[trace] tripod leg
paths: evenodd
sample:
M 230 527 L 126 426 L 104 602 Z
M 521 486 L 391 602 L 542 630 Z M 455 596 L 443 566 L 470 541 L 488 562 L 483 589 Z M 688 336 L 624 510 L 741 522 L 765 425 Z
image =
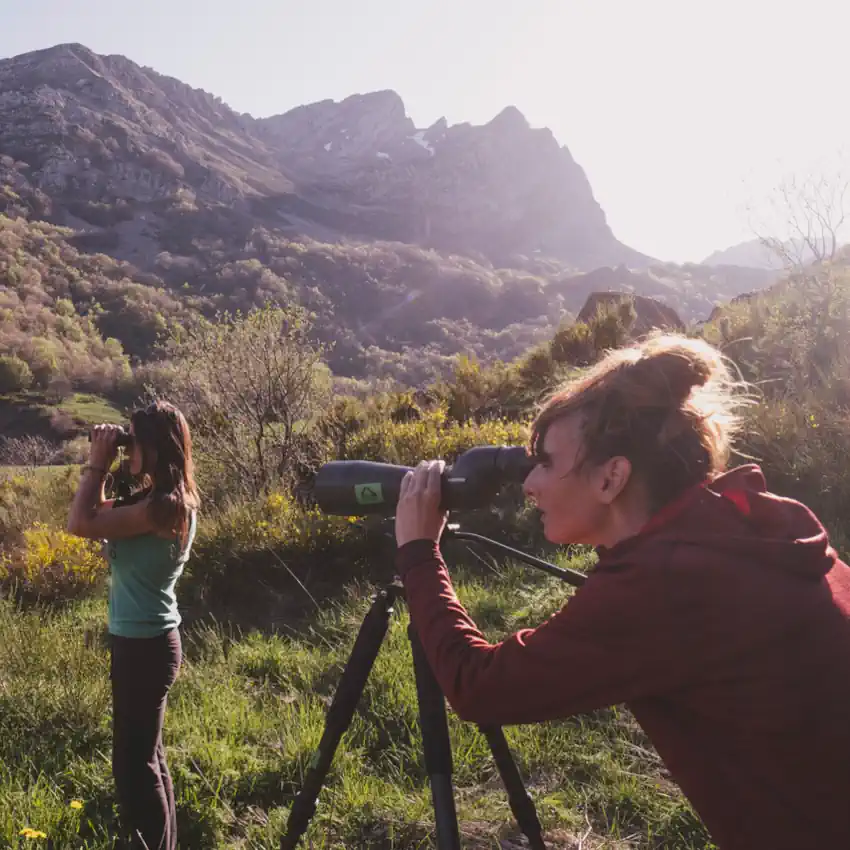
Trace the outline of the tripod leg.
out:
M 526 790 L 502 729 L 498 727 L 485 728 L 479 727 L 487 740 L 507 793 L 510 807 L 519 826 L 528 839 L 531 850 L 547 850 L 542 835 L 542 828 L 534 804 Z
M 410 623 L 408 630 L 412 650 L 426 769 L 430 780 L 435 817 L 437 850 L 460 850 L 459 831 L 452 784 L 452 759 L 444 696 L 428 663 L 415 629 Z
M 316 811 L 316 803 L 342 736 L 349 726 L 380 648 L 387 632 L 398 590 L 392 585 L 378 593 L 362 624 L 327 714 L 324 731 L 317 750 L 313 756 L 302 788 L 294 800 L 288 821 L 286 832 L 280 843 L 280 850 L 294 850 Z

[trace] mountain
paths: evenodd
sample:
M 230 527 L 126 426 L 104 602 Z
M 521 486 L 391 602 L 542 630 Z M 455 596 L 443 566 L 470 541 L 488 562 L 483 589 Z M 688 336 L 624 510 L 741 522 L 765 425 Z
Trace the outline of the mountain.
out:
M 450 367 L 456 354 L 506 358 L 516 357 L 574 317 L 591 294 L 612 291 L 656 298 L 687 322 L 706 318 L 718 303 L 771 284 L 777 275 L 768 270 L 661 263 L 619 243 L 608 226 L 582 169 L 549 130 L 531 128 L 519 111 L 510 106 L 484 126 L 436 124 L 416 129 L 398 95 L 388 90 L 306 105 L 263 120 L 235 112 L 218 98 L 118 56 L 100 56 L 80 45 L 60 46 L 0 61 L 0 307 L 0 355 L 23 356 L 42 385 L 58 379 L 97 389 L 155 354 L 154 343 L 170 322 L 183 322 L 191 313 L 244 310 L 269 302 L 300 303 L 314 314 L 317 337 L 333 346 L 328 361 L 339 376 L 385 375 L 417 384 Z M 72 364 L 97 362 L 108 343 L 111 367 L 93 382 Z
M 319 209 L 335 211 L 328 222 L 352 212 L 351 201 L 357 202 L 349 228 L 363 235 L 385 237 L 467 253 L 472 250 L 503 264 L 514 254 L 544 254 L 583 268 L 622 263 L 644 267 L 651 259 L 620 244 L 612 234 L 582 169 L 548 129 L 532 129 L 516 107 L 508 107 L 483 127 L 466 124 L 448 126 L 444 118 L 427 129 L 417 129 L 407 116 L 401 98 L 391 90 L 309 105 L 253 124 L 257 134 L 278 151 L 282 168 L 294 177 L 299 197 Z
M 346 237 L 400 241 L 451 251 L 481 254 L 504 266 L 513 254 L 550 256 L 582 270 L 618 262 L 644 267 L 651 259 L 617 242 L 580 166 L 547 129 L 532 129 L 517 109 L 509 107 L 484 126 L 438 124 L 417 130 L 397 93 L 379 92 L 304 106 L 261 121 L 235 112 L 217 98 L 117 56 L 99 56 L 82 45 L 68 44 L 0 61 L 0 148 L 4 154 L 26 164 L 29 183 L 52 198 L 57 224 L 93 223 L 90 204 L 125 204 L 123 226 L 113 233 L 114 250 L 128 258 L 143 258 L 157 247 L 148 243 L 174 210 L 213 209 L 222 205 L 248 219 L 263 222 L 283 232 L 331 241 Z
M 806 265 L 816 261 L 818 257 L 827 258 L 840 248 L 840 243 L 833 239 L 819 239 L 813 237 L 810 243 L 801 238 L 790 239 L 782 243 L 777 242 L 774 247 L 758 239 L 746 241 L 721 251 L 713 252 L 702 263 L 711 266 L 730 265 L 779 271 L 792 267 Z
M 771 249 L 758 239 L 754 239 L 737 244 L 726 249 L 715 251 L 703 260 L 702 264 L 709 266 L 730 265 L 752 268 L 780 270 L 782 266 L 782 262 Z

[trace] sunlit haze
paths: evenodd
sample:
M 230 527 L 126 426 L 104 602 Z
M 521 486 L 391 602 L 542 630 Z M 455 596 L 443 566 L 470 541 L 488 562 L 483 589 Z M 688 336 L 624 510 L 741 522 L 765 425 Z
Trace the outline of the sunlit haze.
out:
M 396 89 L 418 127 L 426 127 L 443 115 L 451 122 L 486 123 L 510 103 L 518 107 L 534 126 L 548 126 L 582 165 L 618 239 L 662 260 L 699 261 L 713 251 L 753 237 L 751 210 L 786 173 L 828 169 L 850 142 L 850 114 L 845 105 L 849 13 L 835 0 L 769 2 L 718 0 L 712 3 L 657 0 L 527 0 L 523 3 L 500 0 L 367 0 L 361 3 L 319 0 L 311 4 L 254 0 L 150 0 L 134 4 L 89 0 L 1 0 L 0 58 L 65 42 L 80 42 L 100 53 L 117 53 L 221 97 L 235 110 L 265 117 L 307 102 L 381 89 Z

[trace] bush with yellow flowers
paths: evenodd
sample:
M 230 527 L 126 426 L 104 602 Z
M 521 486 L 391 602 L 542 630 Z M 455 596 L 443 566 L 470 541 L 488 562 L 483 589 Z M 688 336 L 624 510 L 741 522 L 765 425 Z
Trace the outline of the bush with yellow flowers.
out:
M 305 508 L 287 493 L 273 492 L 253 502 L 234 503 L 220 511 L 200 528 L 194 565 L 201 559 L 217 561 L 221 558 L 253 550 L 263 550 L 271 548 L 304 554 L 327 550 L 344 544 L 358 533 L 351 519 L 324 514 L 316 508 Z
M 412 466 L 424 459 L 443 459 L 450 462 L 467 449 L 483 445 L 521 445 L 527 440 L 527 427 L 525 423 L 496 418 L 480 423 L 470 421 L 459 423 L 448 418 L 445 408 L 441 406 L 420 413 L 414 421 L 398 422 L 382 419 L 372 423 L 351 437 L 345 447 L 345 459 L 365 459 Z
M 43 523 L 37 523 L 23 532 L 22 545 L 11 552 L 0 555 L 0 580 L 6 585 L 14 585 L 19 592 L 47 599 L 78 597 L 97 588 L 107 573 L 108 567 L 98 543 L 77 537 Z

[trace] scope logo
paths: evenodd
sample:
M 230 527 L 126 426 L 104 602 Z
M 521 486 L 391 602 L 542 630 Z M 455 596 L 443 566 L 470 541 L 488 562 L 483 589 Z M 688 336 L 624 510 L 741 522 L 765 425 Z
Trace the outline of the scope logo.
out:
M 385 502 L 384 500 L 381 483 L 371 483 L 367 484 L 362 484 L 354 486 L 355 497 L 358 504 L 363 505 L 377 504 Z

